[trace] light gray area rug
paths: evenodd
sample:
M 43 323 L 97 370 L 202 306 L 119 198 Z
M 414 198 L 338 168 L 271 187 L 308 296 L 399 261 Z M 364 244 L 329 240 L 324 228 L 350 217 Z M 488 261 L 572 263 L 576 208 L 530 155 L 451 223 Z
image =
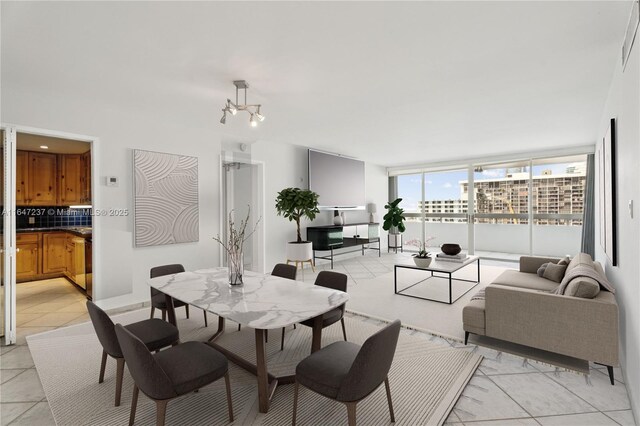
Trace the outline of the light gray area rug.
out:
M 481 282 L 451 305 L 443 303 L 394 294 L 394 271 L 371 279 L 363 279 L 350 286 L 348 290 L 351 297 L 347 305 L 349 311 L 385 320 L 401 319 L 404 324 L 429 333 L 451 339 L 463 341 L 464 333 L 462 326 L 462 311 L 473 295 L 491 283 L 505 268 L 493 266 L 483 266 L 481 260 Z M 430 278 L 424 281 L 430 274 L 426 271 L 398 269 L 398 288 L 404 288 L 420 281 L 422 282 L 412 288 L 406 293 L 442 300 L 448 300 L 448 278 Z M 473 281 L 478 277 L 476 264 L 472 264 L 457 272 L 454 276 Z M 469 289 L 474 283 L 454 281 L 452 287 L 454 299 Z
M 133 381 L 126 370 L 121 407 L 113 407 L 115 384 L 115 362 L 109 360 L 104 384 L 98 384 L 101 348 L 91 325 L 87 323 L 28 337 L 28 343 L 56 422 L 61 425 L 128 424 Z M 397 424 L 442 424 L 483 358 L 473 353 L 431 343 L 426 338 L 413 336 L 402 330 L 393 366 L 389 376 Z M 269 413 L 260 415 L 257 411 L 257 394 L 255 377 L 230 363 L 232 395 L 237 425 L 272 425 L 289 424 L 292 418 L 293 385 L 277 387 Z M 228 424 L 223 380 L 192 394 L 177 399 L 168 404 L 167 425 Z M 270 331 L 267 352 L 270 372 L 280 375 L 293 373 L 298 362 L 309 354 L 312 333 L 306 326 L 287 329 L 284 352 L 279 350 L 280 330 Z M 345 405 L 330 401 L 310 391 L 302 390 L 299 402 L 298 425 L 346 424 Z M 389 424 L 385 392 L 382 386 L 358 406 L 358 424 Z M 248 328 L 238 332 L 236 324 L 229 323 L 226 332 L 217 342 L 251 360 L 255 359 L 254 332 Z M 345 320 L 349 341 L 361 343 L 385 324 L 375 320 L 349 316 Z M 188 321 L 179 313 L 180 340 L 204 340 L 216 330 L 214 326 L 204 327 L 201 315 L 193 315 Z M 155 404 L 141 394 L 135 424 L 153 424 L 155 420 Z M 149 310 L 145 309 L 116 316 L 113 320 L 124 324 L 147 318 Z M 341 339 L 341 327 L 336 324 L 323 331 L 323 346 Z M 216 322 L 211 314 L 210 323 Z

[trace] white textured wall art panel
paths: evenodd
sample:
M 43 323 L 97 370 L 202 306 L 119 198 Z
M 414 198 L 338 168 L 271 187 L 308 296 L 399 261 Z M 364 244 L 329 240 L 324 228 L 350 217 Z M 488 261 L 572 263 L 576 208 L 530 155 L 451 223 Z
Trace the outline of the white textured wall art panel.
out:
M 193 157 L 139 150 L 134 150 L 135 214 L 135 246 L 140 247 L 193 242 L 199 241 L 198 182 L 198 159 Z

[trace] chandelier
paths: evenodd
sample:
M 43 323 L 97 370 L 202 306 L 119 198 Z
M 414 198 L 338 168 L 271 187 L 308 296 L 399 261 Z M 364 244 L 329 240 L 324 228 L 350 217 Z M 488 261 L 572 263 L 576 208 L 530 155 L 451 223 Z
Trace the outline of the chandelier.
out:
M 250 115 L 249 123 L 251 127 L 257 127 L 258 121 L 262 122 L 266 118 L 260 113 L 261 105 L 259 104 L 247 104 L 247 90 L 249 86 L 245 80 L 237 80 L 233 82 L 236 88 L 236 98 L 235 103 L 228 99 L 227 100 L 224 108 L 222 109 L 223 115 L 219 122 L 222 124 L 226 124 L 227 112 L 235 116 L 238 111 L 247 111 Z M 244 104 L 239 104 L 239 91 L 244 89 Z

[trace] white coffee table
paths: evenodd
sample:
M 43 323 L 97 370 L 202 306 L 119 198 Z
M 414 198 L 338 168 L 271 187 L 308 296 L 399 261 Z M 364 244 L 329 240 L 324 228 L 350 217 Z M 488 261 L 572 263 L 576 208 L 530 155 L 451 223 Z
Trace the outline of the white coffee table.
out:
M 469 256 L 462 262 L 447 261 L 434 259 L 428 267 L 424 268 L 418 267 L 411 260 L 411 263 L 402 263 L 394 265 L 394 288 L 395 294 L 443 303 L 452 304 L 463 296 L 476 286 L 480 281 L 480 260 L 479 256 Z M 438 278 L 448 278 L 449 292 L 449 296 L 448 301 L 433 299 L 405 293 L 409 289 L 433 277 Z M 420 270 L 430 272 L 430 275 L 426 278 L 399 290 L 397 280 L 398 268 Z M 452 274 L 474 263 L 477 263 L 477 281 L 458 278 L 454 278 Z M 460 295 L 454 301 L 452 298 L 452 281 L 460 281 L 476 283 Z M 443 274 L 445 275 L 435 275 L 435 273 Z

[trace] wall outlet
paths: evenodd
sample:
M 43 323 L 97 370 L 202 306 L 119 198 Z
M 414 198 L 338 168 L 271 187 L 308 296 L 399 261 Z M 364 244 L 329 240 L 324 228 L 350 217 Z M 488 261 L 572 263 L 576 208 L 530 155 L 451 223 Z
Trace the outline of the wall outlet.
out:
M 28 224 L 33 225 L 35 224 L 35 217 L 29 217 L 28 220 Z

